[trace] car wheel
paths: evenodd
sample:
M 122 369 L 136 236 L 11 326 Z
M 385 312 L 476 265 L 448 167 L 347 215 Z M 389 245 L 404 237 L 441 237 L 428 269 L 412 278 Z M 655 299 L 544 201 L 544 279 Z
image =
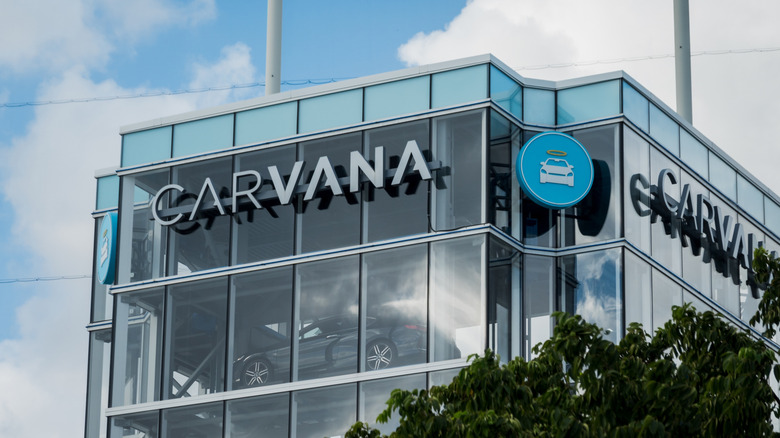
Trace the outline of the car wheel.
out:
M 243 370 L 242 377 L 242 383 L 247 387 L 263 386 L 270 381 L 271 375 L 271 368 L 270 364 L 267 360 L 260 358 L 248 361 Z
M 394 363 L 396 354 L 395 347 L 388 341 L 379 340 L 371 342 L 366 349 L 366 369 L 370 371 L 387 368 Z

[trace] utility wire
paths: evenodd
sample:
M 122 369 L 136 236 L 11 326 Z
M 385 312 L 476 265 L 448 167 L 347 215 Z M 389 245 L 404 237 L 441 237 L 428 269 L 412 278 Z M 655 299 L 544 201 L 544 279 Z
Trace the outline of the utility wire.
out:
M 265 87 L 265 82 L 251 82 L 253 83 L 237 84 L 202 88 L 158 91 L 126 95 L 66 99 L 1 103 L 0 108 L 13 108 L 50 105 L 131 99 L 189 94 L 259 87 Z M 551 69 L 602 64 L 613 64 L 623 62 L 635 62 L 640 61 L 673 58 L 675 54 L 661 54 L 635 57 L 628 57 L 566 63 L 513 67 L 515 71 Z M 775 52 L 780 51 L 780 47 L 771 47 L 767 48 L 739 49 L 693 52 L 690 56 L 709 56 L 735 54 L 760 53 Z M 317 85 L 331 83 L 350 78 L 330 78 L 326 79 L 306 79 L 281 81 L 281 84 L 290 86 Z
M 91 278 L 91 275 L 65 275 L 63 276 L 39 277 L 20 278 L 0 279 L 0 284 L 20 283 L 31 282 L 54 281 L 63 280 L 67 280 L 82 279 Z

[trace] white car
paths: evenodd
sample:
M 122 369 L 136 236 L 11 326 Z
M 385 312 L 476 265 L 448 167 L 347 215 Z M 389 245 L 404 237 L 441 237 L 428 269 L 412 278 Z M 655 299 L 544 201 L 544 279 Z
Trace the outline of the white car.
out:
M 541 161 L 540 178 L 540 184 L 549 183 L 566 185 L 572 188 L 574 184 L 573 167 L 575 166 L 569 164 L 565 159 L 549 158 L 542 162 Z

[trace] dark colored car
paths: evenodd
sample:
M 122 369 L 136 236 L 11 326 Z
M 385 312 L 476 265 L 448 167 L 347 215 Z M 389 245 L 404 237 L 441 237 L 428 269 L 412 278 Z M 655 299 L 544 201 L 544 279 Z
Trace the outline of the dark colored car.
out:
M 358 318 L 354 315 L 339 315 L 314 321 L 300 330 L 298 344 L 298 378 L 302 379 L 357 372 L 358 340 Z M 365 370 L 375 370 L 407 364 L 424 362 L 426 349 L 426 327 L 369 317 L 366 322 L 366 335 Z M 261 386 L 272 382 L 289 380 L 291 343 L 289 338 L 265 326 L 260 326 L 252 336 L 256 341 L 255 345 L 264 345 L 257 351 L 249 352 L 237 358 L 233 363 L 234 388 Z

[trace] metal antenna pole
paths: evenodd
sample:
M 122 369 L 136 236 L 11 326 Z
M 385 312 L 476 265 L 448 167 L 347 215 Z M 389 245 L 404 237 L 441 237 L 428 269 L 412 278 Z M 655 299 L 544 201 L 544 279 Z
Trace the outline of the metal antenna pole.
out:
M 279 93 L 280 89 L 281 55 L 282 5 L 282 0 L 268 0 L 267 27 L 266 64 L 265 91 L 265 95 L 269 95 Z
M 677 112 L 690 123 L 692 123 L 692 103 L 691 80 L 691 61 L 690 38 L 689 13 L 689 4 L 688 0 L 674 0 L 674 19 L 675 53 L 676 89 L 677 107 Z

